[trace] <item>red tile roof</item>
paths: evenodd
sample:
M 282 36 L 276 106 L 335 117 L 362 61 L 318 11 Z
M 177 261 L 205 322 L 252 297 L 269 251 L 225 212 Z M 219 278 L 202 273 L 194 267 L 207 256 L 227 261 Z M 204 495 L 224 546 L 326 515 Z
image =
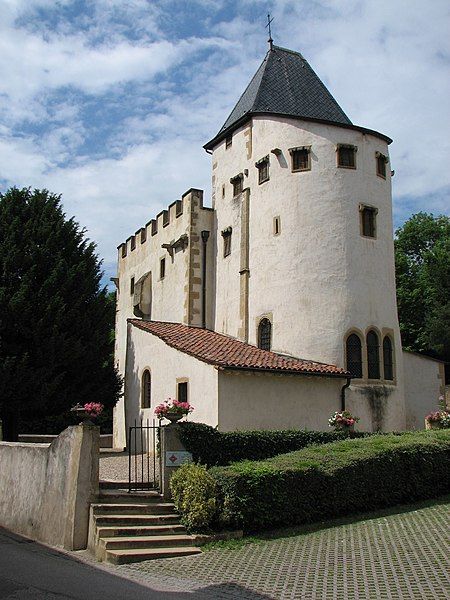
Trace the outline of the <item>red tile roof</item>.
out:
M 129 319 L 128 322 L 140 329 L 148 332 L 158 337 L 168 345 L 197 359 L 224 369 L 235 369 L 316 375 L 343 377 L 350 376 L 347 372 L 335 366 L 296 358 L 283 356 L 271 351 L 263 350 L 228 336 L 205 329 L 174 323 L 158 321 L 146 321 L 135 319 Z

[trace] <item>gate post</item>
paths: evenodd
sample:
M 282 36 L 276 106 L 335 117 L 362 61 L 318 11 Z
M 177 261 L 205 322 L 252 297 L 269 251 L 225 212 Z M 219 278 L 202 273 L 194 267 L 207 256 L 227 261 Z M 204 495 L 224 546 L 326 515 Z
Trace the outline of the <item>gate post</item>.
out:
M 179 424 L 173 423 L 161 427 L 161 492 L 165 500 L 171 500 L 170 481 L 171 477 L 177 469 L 184 461 L 180 460 L 180 453 L 183 453 L 185 459 L 192 459 L 191 455 L 187 452 L 180 439 L 179 434 Z

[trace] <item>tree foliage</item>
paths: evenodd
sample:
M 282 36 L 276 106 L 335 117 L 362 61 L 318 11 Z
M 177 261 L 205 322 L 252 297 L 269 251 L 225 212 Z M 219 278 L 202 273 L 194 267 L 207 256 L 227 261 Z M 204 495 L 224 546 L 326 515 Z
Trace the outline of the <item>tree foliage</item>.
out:
M 0 410 L 4 421 L 14 430 L 18 424 L 22 431 L 58 432 L 70 422 L 70 407 L 79 402 L 98 401 L 110 409 L 117 400 L 120 388 L 120 380 L 113 367 L 111 330 L 114 319 L 114 307 L 108 299 L 106 289 L 100 289 L 101 271 L 94 244 L 85 238 L 85 233 L 73 219 L 66 219 L 61 207 L 60 197 L 46 191 L 13 188 L 0 195 Z
M 421 212 L 412 216 L 403 226 L 396 231 L 395 250 L 398 307 L 401 333 L 404 347 L 414 351 L 421 352 L 446 360 L 450 360 L 450 218 L 446 216 L 435 217 L 431 214 Z

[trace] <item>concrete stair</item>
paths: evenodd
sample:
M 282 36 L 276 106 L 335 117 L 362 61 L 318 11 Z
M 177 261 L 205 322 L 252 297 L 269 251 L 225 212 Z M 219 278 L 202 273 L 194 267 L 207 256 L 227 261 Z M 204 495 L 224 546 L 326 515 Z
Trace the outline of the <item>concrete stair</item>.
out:
M 91 503 L 90 514 L 89 539 L 88 547 L 98 560 L 116 564 L 121 564 L 161 558 L 183 556 L 200 553 L 200 549 L 194 546 L 194 538 L 187 534 L 172 503 L 164 501 L 160 494 L 154 491 L 128 493 L 125 482 L 100 482 L 100 491 L 97 503 Z

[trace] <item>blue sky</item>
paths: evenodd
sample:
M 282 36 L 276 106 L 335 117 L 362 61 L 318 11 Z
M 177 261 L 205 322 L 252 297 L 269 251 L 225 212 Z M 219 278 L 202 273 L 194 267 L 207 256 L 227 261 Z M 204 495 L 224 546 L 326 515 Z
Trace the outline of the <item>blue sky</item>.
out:
M 116 246 L 191 187 L 204 189 L 207 203 L 210 197 L 210 158 L 201 147 L 218 131 L 263 58 L 267 48 L 266 13 L 274 15 L 273 34 L 276 44 L 302 52 L 354 123 L 382 132 L 395 139 L 391 147 L 395 226 L 419 210 L 450 215 L 450 113 L 448 106 L 450 95 L 450 6 L 447 0 L 433 0 L 425 5 L 422 0 L 320 0 L 237 1 L 213 0 L 86 0 L 0 0 L 0 191 L 13 185 L 45 188 L 63 195 L 64 210 L 81 224 L 96 243 L 108 278 L 115 273 Z

